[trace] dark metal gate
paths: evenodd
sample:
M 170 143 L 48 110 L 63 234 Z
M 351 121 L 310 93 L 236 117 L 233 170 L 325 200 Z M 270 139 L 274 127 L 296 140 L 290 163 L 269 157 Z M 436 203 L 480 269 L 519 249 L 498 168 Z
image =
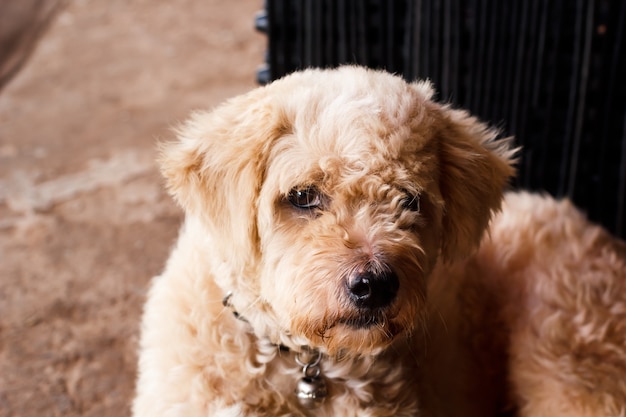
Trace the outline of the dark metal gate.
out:
M 569 197 L 592 218 L 623 237 L 626 233 L 626 1 L 616 0 L 266 0 L 266 10 L 257 17 L 257 27 L 268 34 L 267 65 L 259 71 L 259 82 L 266 82 L 298 69 L 309 67 L 331 67 L 346 63 L 356 63 L 401 74 L 407 79 L 431 78 L 439 93 L 439 99 L 467 109 L 516 137 L 523 151 L 516 187 L 547 191 L 554 195 Z

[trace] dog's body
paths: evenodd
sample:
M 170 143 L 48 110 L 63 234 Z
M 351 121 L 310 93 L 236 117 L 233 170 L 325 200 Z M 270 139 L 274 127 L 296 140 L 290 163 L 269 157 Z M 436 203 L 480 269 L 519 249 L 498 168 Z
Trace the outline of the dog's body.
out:
M 514 156 L 507 140 L 495 140 L 496 133 L 465 113 L 432 102 L 430 87 L 424 83 L 409 84 L 388 74 L 350 67 L 331 71 L 311 71 L 295 74 L 230 102 L 211 113 L 197 115 L 181 130 L 179 142 L 164 147 L 162 165 L 171 191 L 187 212 L 186 223 L 164 273 L 156 278 L 149 295 L 144 317 L 135 416 L 494 416 L 500 414 L 531 416 L 625 416 L 626 406 L 626 246 L 586 220 L 568 203 L 526 193 L 508 193 L 498 214 Z M 295 392 L 304 372 L 307 384 L 325 386 L 326 398 L 300 401 Z M 319 353 L 320 365 L 310 362 Z

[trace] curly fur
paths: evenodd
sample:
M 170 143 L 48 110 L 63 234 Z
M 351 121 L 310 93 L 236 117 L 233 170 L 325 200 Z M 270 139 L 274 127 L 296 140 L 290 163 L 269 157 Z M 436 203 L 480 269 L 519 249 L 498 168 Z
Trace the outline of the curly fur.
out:
M 196 113 L 178 132 L 178 141 L 163 145 L 161 167 L 171 193 L 187 213 L 186 221 L 163 274 L 155 279 L 147 299 L 143 322 L 135 416 L 485 416 L 508 412 L 524 416 L 625 416 L 626 410 L 626 250 L 624 244 L 585 220 L 569 203 L 527 193 L 502 193 L 514 171 L 512 142 L 465 112 L 432 101 L 432 87 L 426 82 L 407 83 L 390 74 L 350 66 L 332 70 L 306 70 L 231 100 L 211 112 Z M 363 313 L 346 294 L 346 281 L 365 268 L 394 271 L 401 287 L 392 303 L 363 322 Z M 323 352 L 322 371 L 330 393 L 322 408 L 303 410 L 293 392 L 301 371 L 294 358 L 306 346 Z M 288 200 L 290 191 L 299 187 L 314 187 L 321 199 L 311 210 L 294 207 Z M 247 321 L 237 320 L 221 299 L 231 291 L 230 305 Z M 406 199 L 420 199 L 413 209 L 407 208 Z

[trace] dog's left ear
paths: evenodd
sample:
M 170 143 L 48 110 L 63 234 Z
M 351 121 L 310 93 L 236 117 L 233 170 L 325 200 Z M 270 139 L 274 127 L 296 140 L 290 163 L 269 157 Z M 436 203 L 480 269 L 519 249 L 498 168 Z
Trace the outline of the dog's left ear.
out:
M 443 259 L 450 261 L 468 256 L 478 245 L 494 211 L 499 210 L 504 190 L 510 178 L 515 174 L 514 159 L 517 150 L 512 148 L 512 138 L 498 139 L 499 132 L 476 119 L 463 110 L 458 110 L 436 103 L 435 129 L 439 144 L 440 175 L 439 184 L 444 203 L 442 245 Z
M 284 127 L 280 112 L 273 109 L 271 101 L 263 88 L 258 88 L 245 95 L 234 98 L 210 112 L 195 113 L 179 130 L 176 141 L 162 145 L 160 159 L 161 172 L 166 179 L 168 189 L 187 214 L 200 219 L 220 245 L 216 248 L 233 265 L 243 268 L 259 253 L 256 214 L 258 195 L 264 178 L 266 162 L 272 144 Z

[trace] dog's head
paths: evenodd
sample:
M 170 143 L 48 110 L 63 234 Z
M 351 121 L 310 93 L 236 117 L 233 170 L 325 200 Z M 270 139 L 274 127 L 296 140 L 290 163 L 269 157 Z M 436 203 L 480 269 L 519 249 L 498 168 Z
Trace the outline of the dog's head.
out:
M 233 291 L 236 308 L 250 321 L 257 332 L 282 343 L 305 344 L 333 354 L 340 351 L 357 354 L 379 351 L 400 334 L 411 331 L 424 311 L 428 276 L 438 258 L 448 261 L 469 255 L 478 244 L 494 210 L 499 208 L 503 189 L 513 172 L 509 140 L 496 140 L 497 133 L 464 112 L 431 101 L 432 90 L 427 82 L 408 83 L 390 74 L 353 67 L 344 67 L 334 70 L 309 70 L 291 75 L 228 102 L 210 113 L 196 114 L 179 132 L 179 141 L 164 146 L 161 163 L 170 190 L 189 215 L 199 219 L 213 245 L 210 255 L 222 262 L 217 280 L 224 292 Z

